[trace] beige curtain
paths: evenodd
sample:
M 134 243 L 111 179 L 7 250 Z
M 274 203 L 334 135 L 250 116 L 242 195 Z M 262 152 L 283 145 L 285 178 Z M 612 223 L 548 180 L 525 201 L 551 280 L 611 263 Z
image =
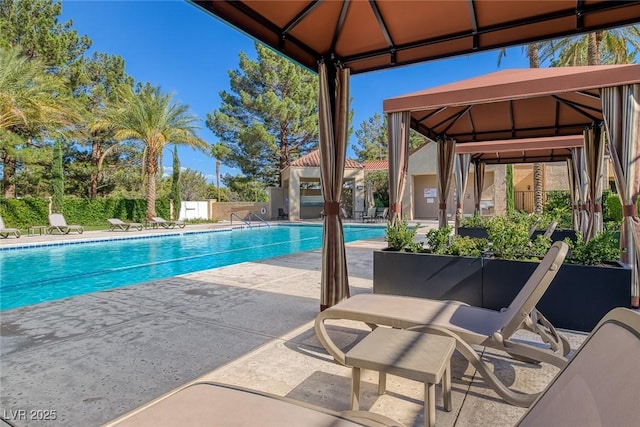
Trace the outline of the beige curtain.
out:
M 455 157 L 455 171 L 456 193 L 456 205 L 455 228 L 456 232 L 463 218 L 463 213 L 464 197 L 467 184 L 470 166 L 471 154 L 457 154 Z
M 451 182 L 451 177 L 453 172 L 455 153 L 455 139 L 445 138 L 438 141 L 437 146 L 437 170 L 438 188 L 439 210 L 439 228 L 443 228 L 447 227 L 447 207 L 446 202 L 449 195 L 449 190 Z
M 603 230 L 602 203 L 604 159 L 604 149 L 605 145 L 604 136 L 601 126 L 598 124 L 588 129 L 585 129 L 584 134 L 585 143 L 584 148 L 585 161 L 588 185 L 589 217 L 585 241 L 590 239 Z
M 323 63 L 319 67 L 319 132 L 321 185 L 324 199 L 324 209 L 321 284 L 321 311 L 336 304 L 349 296 L 349 288 L 342 222 L 339 214 L 347 147 L 349 100 L 349 69 L 338 69 L 334 74 L 328 67 L 336 68 L 331 64 L 327 65 Z
M 587 203 L 588 191 L 588 187 L 584 151 L 584 147 L 577 147 L 572 149 L 572 159 L 574 174 L 574 184 L 576 189 L 578 213 L 577 214 L 578 225 L 577 229 L 586 239 L 588 224 L 588 207 Z
M 579 231 L 579 211 L 578 207 L 579 203 L 578 196 L 578 190 L 576 186 L 574 167 L 572 159 L 568 157 L 567 163 L 569 187 L 572 212 L 572 223 L 574 231 Z M 572 150 L 572 156 L 573 154 L 573 149 Z
M 609 143 L 609 148 L 617 190 L 623 206 L 623 219 L 620 242 L 622 251 L 621 260 L 632 267 L 633 273 L 632 277 L 631 302 L 632 306 L 636 307 L 640 306 L 640 289 L 638 277 L 638 268 L 640 264 L 640 222 L 637 209 L 637 198 L 640 191 L 640 166 L 638 159 L 640 151 L 640 84 L 617 87 L 603 88 L 601 95 L 604 116 Z
M 478 216 L 482 214 L 480 205 L 481 201 L 484 184 L 485 166 L 485 163 L 478 160 L 474 161 L 474 215 L 478 215 Z
M 401 208 L 402 198 L 406 182 L 406 177 L 408 166 L 408 153 L 410 130 L 410 112 L 406 111 L 402 112 L 395 112 L 388 114 L 388 139 L 389 161 L 388 165 L 389 171 L 389 219 L 394 223 L 401 218 Z

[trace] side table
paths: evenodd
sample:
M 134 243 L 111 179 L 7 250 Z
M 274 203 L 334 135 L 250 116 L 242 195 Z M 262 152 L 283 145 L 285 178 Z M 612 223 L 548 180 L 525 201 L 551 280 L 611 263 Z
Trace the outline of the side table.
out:
M 28 230 L 28 236 L 35 236 L 36 234 L 40 235 L 47 234 L 47 229 L 48 231 L 49 226 L 29 226 L 27 232 Z
M 360 381 L 361 369 L 370 369 L 380 372 L 378 388 L 378 394 L 384 394 L 386 386 L 386 373 L 424 382 L 425 391 L 424 402 L 424 425 L 430 427 L 435 426 L 435 384 L 442 382 L 444 407 L 447 412 L 452 410 L 450 360 L 456 345 L 455 339 L 449 337 L 383 327 L 378 327 L 348 352 L 345 361 L 347 365 L 352 367 L 351 410 L 358 410 L 360 398 Z

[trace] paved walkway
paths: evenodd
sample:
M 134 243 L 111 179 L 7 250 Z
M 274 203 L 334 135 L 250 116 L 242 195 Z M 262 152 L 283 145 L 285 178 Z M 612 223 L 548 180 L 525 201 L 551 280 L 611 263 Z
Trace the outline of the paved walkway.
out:
M 199 379 L 213 380 L 269 392 L 336 410 L 349 409 L 350 370 L 333 362 L 314 336 L 313 321 L 319 310 L 321 252 L 312 251 L 263 261 L 245 263 L 107 291 L 2 312 L 0 342 L 0 415 L 5 417 L 20 410 L 56 410 L 56 421 L 12 420 L 17 425 L 95 426 L 108 421 L 186 383 Z M 477 378 L 464 359 L 455 354 L 453 362 L 453 412 L 443 412 L 439 388 L 437 392 L 437 423 L 443 426 L 509 426 L 516 422 L 524 410 L 505 404 Z M 361 408 L 382 413 L 407 425 L 422 425 L 422 384 L 389 376 L 387 395 L 377 396 L 374 375 L 365 373 Z M 504 382 L 521 391 L 541 390 L 556 370 L 550 366 L 519 363 L 492 352 L 484 355 Z M 351 293 L 372 292 L 372 251 L 386 245 L 379 239 L 347 244 Z M 336 325 L 344 345 L 350 345 L 366 332 L 363 324 Z M 585 336 L 571 333 L 575 348 Z

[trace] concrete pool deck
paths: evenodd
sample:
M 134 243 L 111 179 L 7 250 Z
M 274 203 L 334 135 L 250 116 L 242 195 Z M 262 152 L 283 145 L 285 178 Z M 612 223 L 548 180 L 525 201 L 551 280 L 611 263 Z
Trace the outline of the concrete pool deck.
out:
M 20 414 L 20 410 L 56 411 L 56 421 L 36 421 L 13 416 L 11 422 L 18 426 L 33 425 L 93 426 L 105 423 L 184 384 L 200 379 L 222 382 L 276 394 L 335 410 L 349 409 L 350 369 L 333 362 L 314 336 L 313 321 L 319 310 L 321 252 L 317 250 L 255 262 L 250 262 L 67 299 L 0 312 L 0 416 Z M 463 358 L 456 354 L 453 360 L 453 412 L 443 412 L 439 388 L 436 400 L 438 426 L 512 426 L 524 411 L 503 402 L 479 379 Z M 389 376 L 387 394 L 377 397 L 374 373 L 366 373 L 363 377 L 361 408 L 381 413 L 408 425 L 422 425 L 422 384 Z M 485 357 L 505 383 L 520 391 L 539 391 L 558 370 L 548 365 L 531 365 L 514 361 L 494 351 L 485 351 Z M 386 246 L 380 238 L 346 244 L 352 294 L 372 292 L 372 251 Z M 336 332 L 346 346 L 367 332 L 363 324 L 336 325 Z M 584 334 L 568 333 L 574 350 L 584 338 Z

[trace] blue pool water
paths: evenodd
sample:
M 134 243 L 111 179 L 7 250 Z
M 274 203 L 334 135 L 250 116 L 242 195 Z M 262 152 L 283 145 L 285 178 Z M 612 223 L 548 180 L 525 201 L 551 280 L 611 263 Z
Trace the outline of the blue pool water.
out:
M 0 310 L 4 310 L 67 297 L 155 280 L 192 272 L 248 261 L 252 261 L 320 248 L 322 240 L 322 226 L 276 226 L 268 228 L 187 234 L 145 239 L 131 239 L 60 246 L 52 246 L 4 251 L 0 251 Z M 344 226 L 345 242 L 381 236 L 385 233 L 383 227 L 360 227 Z

